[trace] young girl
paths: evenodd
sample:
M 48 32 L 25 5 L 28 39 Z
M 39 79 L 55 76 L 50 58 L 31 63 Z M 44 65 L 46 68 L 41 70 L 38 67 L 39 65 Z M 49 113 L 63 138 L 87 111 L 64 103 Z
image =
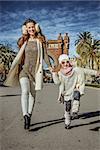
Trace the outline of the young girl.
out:
M 71 120 L 71 112 L 72 114 L 72 118 L 77 118 L 78 116 L 79 107 L 80 103 L 80 96 L 84 94 L 85 80 L 85 74 L 95 75 L 99 75 L 99 73 L 97 71 L 89 69 L 74 67 L 71 63 L 67 55 L 65 54 L 61 54 L 63 55 L 60 55 L 58 60 L 59 60 L 60 69 L 59 71 L 55 71 L 55 69 L 52 70 L 52 74 L 53 78 L 55 84 L 59 84 L 59 93 L 58 100 L 60 103 L 64 103 L 64 110 L 65 124 L 65 128 L 68 129 L 70 128 Z
M 43 85 L 42 86 L 43 76 L 43 59 L 45 59 L 45 62 L 48 64 L 49 68 L 50 69 L 51 69 L 51 65 L 47 54 L 46 47 L 46 43 L 44 35 L 43 36 L 39 26 L 35 21 L 31 19 L 27 19 L 24 23 L 22 27 L 23 36 L 18 40 L 18 44 L 20 48 L 19 52 L 18 53 L 13 62 L 10 70 L 6 81 L 5 84 L 10 86 L 14 86 L 18 83 L 18 79 L 19 80 L 21 88 L 22 93 L 21 94 L 21 101 L 22 111 L 24 119 L 24 129 L 29 129 L 30 125 L 30 122 L 32 114 L 35 101 L 36 90 L 41 90 Z

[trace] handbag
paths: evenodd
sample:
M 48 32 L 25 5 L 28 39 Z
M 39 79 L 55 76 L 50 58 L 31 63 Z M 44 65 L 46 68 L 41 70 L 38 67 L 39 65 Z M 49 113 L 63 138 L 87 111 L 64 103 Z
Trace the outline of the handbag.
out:
M 77 90 L 75 90 L 73 94 L 74 100 L 80 100 L 80 92 Z

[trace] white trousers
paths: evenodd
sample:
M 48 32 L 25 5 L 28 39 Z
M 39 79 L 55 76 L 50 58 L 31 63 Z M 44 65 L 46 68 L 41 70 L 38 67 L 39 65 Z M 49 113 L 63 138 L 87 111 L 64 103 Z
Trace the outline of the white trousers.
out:
M 23 116 L 26 115 L 32 114 L 33 109 L 35 102 L 35 94 L 32 93 L 35 93 L 35 87 L 31 85 L 30 81 L 27 77 L 23 77 L 20 79 L 21 91 L 22 91 L 21 96 L 21 103 Z
M 71 117 L 70 119 L 71 115 L 70 117 L 71 105 L 71 100 L 67 101 L 64 101 L 64 111 L 65 123 L 66 125 L 70 125 L 71 121 Z
M 66 125 L 70 125 L 71 123 L 71 113 L 78 113 L 79 112 L 80 102 L 81 101 L 76 100 L 70 101 L 72 100 L 68 101 L 64 101 L 64 111 L 65 123 Z
M 72 111 L 71 109 L 72 113 L 78 113 L 79 112 L 80 102 L 81 101 L 75 100 L 74 100 L 72 104 Z

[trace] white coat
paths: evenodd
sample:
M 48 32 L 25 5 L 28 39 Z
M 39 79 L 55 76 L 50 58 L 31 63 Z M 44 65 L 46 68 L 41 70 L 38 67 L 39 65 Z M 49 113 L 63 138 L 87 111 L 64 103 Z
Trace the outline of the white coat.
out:
M 75 67 L 74 70 L 76 72 L 77 80 L 77 85 L 75 86 L 78 86 L 80 93 L 82 96 L 84 94 L 85 86 L 85 74 L 94 75 L 98 74 L 97 73 L 97 71 L 95 70 L 88 69 L 79 67 Z M 64 79 L 62 73 L 59 71 L 58 73 L 54 72 L 52 74 L 54 82 L 54 83 L 59 85 L 59 90 L 58 101 L 59 101 L 61 96 L 64 92 Z
M 14 86 L 19 85 L 18 74 L 18 66 L 20 63 L 25 49 L 27 42 L 25 42 L 20 49 L 14 60 L 12 64 L 6 80 L 4 84 L 4 85 L 9 86 Z M 43 86 L 43 58 L 42 43 L 37 39 L 36 38 L 37 42 L 38 50 L 38 55 L 36 67 L 35 74 L 35 90 L 41 90 Z

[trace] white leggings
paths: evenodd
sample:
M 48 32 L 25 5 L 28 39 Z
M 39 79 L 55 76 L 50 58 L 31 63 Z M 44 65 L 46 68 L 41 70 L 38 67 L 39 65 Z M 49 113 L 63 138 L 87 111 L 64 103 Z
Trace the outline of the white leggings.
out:
M 70 100 L 68 101 L 64 101 L 64 108 L 65 114 L 64 115 L 65 119 L 65 123 L 66 125 L 70 125 L 71 121 L 71 113 L 78 113 L 79 112 L 80 102 L 81 101 L 76 100 L 72 100 L 74 101 Z
M 35 93 L 35 88 L 34 85 L 31 89 L 32 84 L 31 86 L 30 80 L 26 77 L 22 77 L 20 80 L 21 90 L 22 91 L 21 98 L 21 103 L 23 116 L 26 115 L 32 114 L 32 112 L 35 102 L 35 94 L 33 96 L 33 93 Z

